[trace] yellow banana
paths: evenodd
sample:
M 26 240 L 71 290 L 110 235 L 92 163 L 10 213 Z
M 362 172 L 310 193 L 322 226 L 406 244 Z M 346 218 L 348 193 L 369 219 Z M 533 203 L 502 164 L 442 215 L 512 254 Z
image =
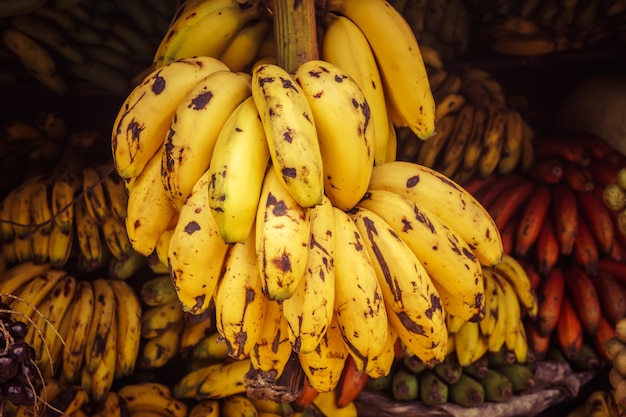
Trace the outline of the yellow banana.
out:
M 310 352 L 316 349 L 330 325 L 333 316 L 335 283 L 335 276 L 333 264 L 335 250 L 334 229 L 334 212 L 333 207 L 329 199 L 324 197 L 321 204 L 310 209 L 311 227 L 307 261 L 304 275 L 298 284 L 292 296 L 283 301 L 283 312 L 288 322 L 293 345 L 296 352 Z
M 67 233 L 71 230 L 74 223 L 74 203 L 76 193 L 78 190 L 79 186 L 77 179 L 68 174 L 54 179 L 51 192 L 51 203 L 52 215 L 56 224 L 63 231 Z
M 36 230 L 44 234 L 49 234 L 52 227 L 53 220 L 52 219 L 52 210 L 50 204 L 51 181 L 45 179 L 36 183 L 35 182 L 31 195 L 31 205 L 30 207 L 32 223 L 36 228 Z
M 102 239 L 110 252 L 115 259 L 121 260 L 125 260 L 131 257 L 134 252 L 126 231 L 126 227 L 123 221 L 120 221 L 112 212 L 108 212 L 103 222 L 100 226 L 100 230 L 102 234 Z
M 138 355 L 141 339 L 141 320 L 142 310 L 139 298 L 132 287 L 124 281 L 119 279 L 110 279 L 109 283 L 114 292 L 116 302 L 115 319 L 117 323 L 117 340 L 115 368 L 115 374 L 116 378 L 129 375 L 133 372 Z
M 81 170 L 82 184 L 82 190 L 88 213 L 94 220 L 98 224 L 102 224 L 106 218 L 109 211 L 109 207 L 105 196 L 105 192 L 102 179 L 95 167 L 86 167 Z
M 350 402 L 345 407 L 337 407 L 337 394 L 336 390 L 319 393 L 313 401 L 313 405 L 325 416 L 342 417 L 358 417 L 358 411 L 354 402 Z
M 161 368 L 171 360 L 179 351 L 181 336 L 184 323 L 182 319 L 175 322 L 168 328 L 154 337 L 146 340 L 137 359 L 138 366 L 142 369 L 150 369 Z
M 388 117 L 382 81 L 374 55 L 365 36 L 355 23 L 344 16 L 329 14 L 328 18 L 329 22 L 324 31 L 322 43 L 322 56 L 324 60 L 337 66 L 353 79 L 361 89 L 367 101 L 370 112 L 369 124 L 368 128 L 371 132 L 371 146 L 375 164 L 381 164 L 386 160 L 389 133 L 388 124 Z
M 114 121 L 112 131 L 111 144 L 115 167 L 119 175 L 124 179 L 138 176 L 148 162 L 163 144 L 167 136 L 172 118 L 178 105 L 190 89 L 202 78 L 218 70 L 229 70 L 226 66 L 215 58 L 204 56 L 197 56 L 183 59 L 153 70 L 142 82 L 131 91 L 124 101 Z
M 438 171 L 448 177 L 452 177 L 461 164 L 466 144 L 471 132 L 474 114 L 474 106 L 470 103 L 466 103 L 459 112 L 457 117 L 450 137 L 446 144 L 444 149 Z
M 506 112 L 504 106 L 493 101 L 489 105 L 487 111 L 487 122 L 485 128 L 481 154 L 478 159 L 478 175 L 484 178 L 493 172 L 496 168 L 500 159 L 502 149 L 504 142 L 506 122 Z
M 310 104 L 296 81 L 286 70 L 276 64 L 263 64 L 255 67 L 252 74 L 252 95 L 263 124 L 274 170 L 280 181 L 299 204 L 304 207 L 313 206 L 320 203 L 324 191 L 323 164 L 315 123 Z
M 319 392 L 324 392 L 334 389 L 337 385 L 340 379 L 344 366 L 345 360 L 349 354 L 336 318 L 334 318 L 320 339 L 318 346 L 313 350 L 305 352 L 301 350 L 298 354 L 299 361 L 310 385 Z
M 168 386 L 157 382 L 142 382 L 138 383 L 124 385 L 118 390 L 118 394 L 124 399 L 127 407 L 131 414 L 136 411 L 144 410 L 146 411 L 163 412 L 164 409 L 172 417 L 187 417 L 187 407 L 184 402 L 174 397 L 173 393 Z
M 514 290 L 520 303 L 524 306 L 527 312 L 531 318 L 536 316 L 538 308 L 538 304 L 537 295 L 532 286 L 530 279 L 521 264 L 512 256 L 508 254 L 504 254 L 502 261 L 494 267 L 500 275 L 508 281 Z
M 498 300 L 499 292 L 495 282 L 490 268 L 484 268 L 483 270 L 485 291 L 485 307 L 486 313 L 484 318 L 479 322 L 481 334 L 488 338 L 493 333 L 498 316 L 499 310 L 498 311 L 499 305 Z
M 434 134 L 435 128 L 434 118 L 435 106 L 426 70 L 417 40 L 411 28 L 402 15 L 385 1 L 379 0 L 352 1 L 348 0 L 330 0 L 327 7 L 331 11 L 337 11 L 350 19 L 361 29 L 370 44 L 378 63 L 388 101 L 399 118 L 396 125 L 409 127 L 419 138 L 426 139 Z
M 200 314 L 208 309 L 216 288 L 228 246 L 219 235 L 219 231 L 208 206 L 208 190 L 209 178 L 207 170 L 198 181 L 182 207 L 168 249 L 168 261 L 170 268 L 171 278 L 184 311 L 193 314 Z
M 321 60 L 309 60 L 299 66 L 295 74 L 295 79 L 300 86 L 309 103 L 315 123 L 319 145 L 323 163 L 324 191 L 335 207 L 345 210 L 351 209 L 366 192 L 374 161 L 374 131 L 371 126 L 371 110 L 365 95 L 355 80 L 338 66 Z
M 62 362 L 62 374 L 65 379 L 71 383 L 78 383 L 80 380 L 80 374 L 84 361 L 87 337 L 93 319 L 94 299 L 93 287 L 89 281 L 82 280 L 78 282 L 74 297 L 72 301 L 72 309 L 70 323 L 70 329 L 65 342 L 66 347 L 63 351 Z
M 28 240 L 30 232 L 33 230 L 32 223 L 32 217 L 30 208 L 32 199 L 32 192 L 38 179 L 37 178 L 33 178 L 24 182 L 18 186 L 17 194 L 11 205 L 9 218 L 12 223 L 15 235 L 18 239 Z
M 487 110 L 485 107 L 475 106 L 472 128 L 464 152 L 462 166 L 463 170 L 477 170 L 477 164 L 482 148 L 482 144 L 487 121 Z
M 95 372 L 104 356 L 106 348 L 106 344 L 101 342 L 106 340 L 111 329 L 112 323 L 116 321 L 115 317 L 116 303 L 114 292 L 108 279 L 102 278 L 96 278 L 92 283 L 94 294 L 94 305 L 92 319 L 86 339 L 85 354 L 85 367 L 88 372 Z
M 255 235 L 254 230 L 245 242 L 232 244 L 226 256 L 217 288 L 214 295 L 216 328 L 224 339 L 230 356 L 236 359 L 241 359 L 248 355 L 261 333 L 265 315 L 267 300 L 263 293 L 262 282 L 255 249 Z
M 161 153 L 157 152 L 151 158 L 134 182 L 128 197 L 127 216 L 125 220 L 126 230 L 133 249 L 141 255 L 147 256 L 154 251 L 157 242 L 162 233 L 168 229 L 171 221 L 175 216 L 176 210 L 170 201 L 162 185 L 161 162 Z
M 105 334 L 103 339 L 99 339 L 98 343 L 102 344 L 102 357 L 97 366 L 92 373 L 90 389 L 91 393 L 90 397 L 97 402 L 101 402 L 112 387 L 116 372 L 116 361 L 117 357 L 116 353 L 118 344 L 118 323 L 114 315 L 107 334 Z
M 503 251 L 500 233 L 491 216 L 475 197 L 461 186 L 442 174 L 420 165 L 402 161 L 397 161 L 381 165 L 374 168 L 369 186 L 370 190 L 386 190 L 393 191 L 406 197 L 419 206 L 429 210 L 460 236 L 467 243 L 482 265 L 493 266 L 499 263 L 503 256 Z
M 186 314 L 180 345 L 180 353 L 182 357 L 186 358 L 191 356 L 196 345 L 205 338 L 215 333 L 215 321 L 212 316 L 214 312 L 211 310 L 207 310 L 212 314 L 206 314 L 204 313 L 198 316 L 193 316 Z
M 494 282 L 494 286 L 497 292 L 498 314 L 495 320 L 491 334 L 488 337 L 488 352 L 497 352 L 504 346 L 507 332 L 507 327 L 509 323 L 508 306 L 505 304 L 509 301 L 505 294 L 505 290 L 494 272 L 487 267 L 486 273 Z
M 255 233 L 257 258 L 263 284 L 263 292 L 268 299 L 272 300 L 281 301 L 292 296 L 299 282 L 303 278 L 309 249 L 310 223 L 310 217 L 307 209 L 298 204 L 279 179 L 280 175 L 270 166 L 266 172 L 257 211 Z
M 365 247 L 374 266 L 388 315 L 396 315 L 412 337 L 408 339 L 403 338 L 403 343 L 416 355 L 426 363 L 435 363 L 441 361 L 445 355 L 447 336 L 445 317 L 440 297 L 431 279 L 421 262 L 411 249 L 381 217 L 369 210 L 359 207 L 349 212 L 365 242 Z
M 516 167 L 521 155 L 521 151 L 523 132 L 523 122 L 522 117 L 518 110 L 511 107 L 506 107 L 506 117 L 504 139 L 502 149 L 501 161 L 499 167 L 501 173 L 503 161 L 506 158 L 510 158 L 513 160 L 507 165 L 511 168 L 505 172 L 510 172 Z
M 435 134 L 428 139 L 424 141 L 419 151 L 416 162 L 420 165 L 432 168 L 441 159 L 443 151 L 447 143 L 451 136 L 459 114 L 455 112 L 451 112 L 437 120 Z
M 208 169 L 215 142 L 224 124 L 235 108 L 250 95 L 250 78 L 247 74 L 228 71 L 217 71 L 202 79 L 191 88 L 176 109 L 163 147 L 161 171 L 163 188 L 175 208 L 179 210 L 199 177 Z
M 176 299 L 176 292 L 169 275 L 160 275 L 143 282 L 140 290 L 141 300 L 147 305 L 151 307 L 168 303 Z
M 0 293 L 5 294 L 16 294 L 19 289 L 38 276 L 45 275 L 51 268 L 50 264 L 45 263 L 43 264 L 36 264 L 32 262 L 24 262 L 12 266 L 3 273 L 0 282 Z
M 88 211 L 85 198 L 79 198 L 75 204 L 75 219 L 76 235 L 78 240 L 80 252 L 84 259 L 87 271 L 92 271 L 104 264 L 105 256 L 105 251 L 106 245 L 102 238 L 100 230 L 96 222 L 91 216 Z
M 225 397 L 220 404 L 220 413 L 222 417 L 258 417 L 258 413 L 252 401 L 246 396 L 241 394 Z
M 266 305 L 264 321 L 261 325 L 260 333 L 255 343 L 250 352 L 250 362 L 255 371 L 266 381 L 275 381 L 281 376 L 288 361 L 289 361 L 293 346 L 290 339 L 288 324 L 283 313 L 283 306 L 275 301 L 268 301 Z
M 0 230 L 2 237 L 3 241 L 8 243 L 13 241 L 15 235 L 15 231 L 11 222 L 11 208 L 15 199 L 17 198 L 18 190 L 18 186 L 10 190 L 4 197 L 0 206 Z
M 465 321 L 455 334 L 455 350 L 460 366 L 467 366 L 471 364 L 478 348 L 480 333 L 479 323 L 475 322 Z
M 512 351 L 516 346 L 518 337 L 520 337 L 521 332 L 520 328 L 522 328 L 520 303 L 514 288 L 508 280 L 502 276 L 496 271 L 495 277 L 500 285 L 505 302 L 506 310 L 504 310 L 506 319 L 505 334 L 505 346 Z
M 273 29 L 271 21 L 264 19 L 257 19 L 249 22 L 239 30 L 223 52 L 219 55 L 219 59 L 229 67 L 231 71 L 235 72 L 242 71 L 249 72 L 252 64 L 254 62 L 264 40 L 266 35 Z
M 217 394 L 217 398 L 224 396 L 245 392 L 244 376 L 250 369 L 250 359 L 244 359 L 238 361 L 226 362 L 222 361 L 199 367 L 187 372 L 173 387 L 173 393 L 175 397 L 180 399 L 193 398 L 201 401 L 198 390 L 205 383 L 204 395 L 212 392 Z M 216 392 L 218 387 L 220 392 Z
M 359 205 L 374 212 L 383 218 L 402 240 L 406 242 L 422 263 L 440 295 L 444 309 L 448 312 L 467 320 L 479 321 L 484 315 L 484 291 L 481 266 L 469 245 L 452 229 L 437 216 L 420 203 L 416 203 L 403 195 L 394 191 L 382 190 L 369 190 Z
M 222 239 L 228 243 L 245 242 L 252 228 L 256 214 L 264 176 L 269 162 L 269 152 L 263 126 L 252 97 L 247 97 L 232 113 L 225 123 L 216 140 L 209 166 L 209 205 L 214 218 L 219 228 Z M 240 169 L 243 165 L 247 169 Z
M 244 25 L 249 21 L 259 16 L 258 1 L 216 0 L 205 2 L 199 1 L 189 5 L 177 13 L 163 37 L 156 51 L 153 61 L 155 67 L 159 68 L 182 58 L 197 56 L 219 57 L 233 40 Z
M 67 274 L 62 270 L 47 269 L 46 272 L 39 274 L 26 282 L 22 287 L 11 293 L 14 297 L 9 303 L 16 318 L 22 315 L 30 317 L 37 315 L 36 309 L 45 299 L 58 282 Z
M 108 391 L 101 402 L 95 411 L 102 417 L 121 417 L 125 414 L 122 413 L 128 413 L 128 411 L 125 404 L 125 400 L 115 391 Z
M 58 66 L 54 58 L 43 45 L 33 39 L 17 29 L 10 27 L 3 28 L 2 39 L 5 46 L 12 52 L 16 54 L 19 60 L 27 71 L 31 76 L 56 93 L 63 94 L 67 91 L 67 84 L 58 71 Z
M 219 401 L 215 400 L 205 400 L 195 403 L 190 409 L 188 417 L 220 417 L 220 405 Z
M 334 260 L 335 276 L 335 291 L 334 314 L 336 318 L 349 352 L 354 359 L 358 370 L 362 372 L 367 372 L 371 370 L 370 360 L 377 357 L 384 352 L 387 335 L 387 318 L 382 291 L 377 278 L 375 269 L 366 249 L 366 242 L 353 220 L 343 211 L 333 207 L 334 212 L 335 236 L 335 256 Z
M 126 217 L 128 196 L 121 178 L 119 176 L 112 165 L 104 165 L 100 167 L 99 173 L 103 180 L 103 186 L 108 204 L 112 213 L 118 220 L 123 222 Z
M 140 320 L 141 337 L 148 339 L 158 336 L 177 323 L 182 322 L 184 318 L 182 308 L 177 298 L 167 303 L 147 308 L 142 313 Z
M 66 275 L 57 281 L 53 288 L 48 292 L 46 297 L 37 306 L 38 313 L 37 314 L 38 318 L 34 320 L 37 324 L 32 327 L 38 327 L 37 333 L 32 337 L 30 344 L 33 347 L 37 364 L 45 371 L 48 366 L 51 369 L 57 369 L 61 358 L 61 356 L 51 357 L 52 347 L 58 337 L 62 337 L 59 332 L 60 325 L 64 315 L 67 311 L 76 289 L 76 278 Z
M 194 359 L 201 360 L 223 361 L 229 357 L 229 348 L 224 339 L 219 332 L 213 332 L 197 342 L 193 348 L 192 355 Z

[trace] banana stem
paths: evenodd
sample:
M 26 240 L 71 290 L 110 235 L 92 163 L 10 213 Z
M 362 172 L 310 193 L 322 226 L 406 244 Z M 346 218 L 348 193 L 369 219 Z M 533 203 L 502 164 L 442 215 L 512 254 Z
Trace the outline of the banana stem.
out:
M 315 10 L 315 0 L 273 0 L 274 26 L 278 65 L 282 67 L 289 72 L 294 71 L 303 63 L 319 57 L 317 40 Z

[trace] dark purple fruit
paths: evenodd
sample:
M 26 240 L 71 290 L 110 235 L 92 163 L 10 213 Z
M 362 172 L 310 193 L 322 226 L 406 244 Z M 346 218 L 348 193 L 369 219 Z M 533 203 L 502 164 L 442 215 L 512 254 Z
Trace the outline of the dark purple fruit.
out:
M 19 363 L 18 359 L 12 353 L 7 353 L 0 356 L 0 380 L 7 381 L 11 379 L 17 375 L 19 368 Z
M 15 340 L 22 340 L 26 337 L 28 330 L 26 323 L 20 321 L 16 321 L 11 325 L 10 330 L 11 335 L 13 336 Z
M 11 345 L 9 349 L 9 353 L 13 354 L 17 358 L 19 362 L 25 362 L 35 358 L 35 350 L 27 343 L 23 341 L 16 341 Z

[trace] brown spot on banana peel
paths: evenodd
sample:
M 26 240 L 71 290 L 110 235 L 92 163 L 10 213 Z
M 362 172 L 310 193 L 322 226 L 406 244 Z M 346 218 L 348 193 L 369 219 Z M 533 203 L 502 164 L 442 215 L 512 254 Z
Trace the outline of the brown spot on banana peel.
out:
M 210 102 L 214 96 L 213 91 L 204 91 L 192 98 L 191 102 L 186 107 L 195 110 L 203 110 Z

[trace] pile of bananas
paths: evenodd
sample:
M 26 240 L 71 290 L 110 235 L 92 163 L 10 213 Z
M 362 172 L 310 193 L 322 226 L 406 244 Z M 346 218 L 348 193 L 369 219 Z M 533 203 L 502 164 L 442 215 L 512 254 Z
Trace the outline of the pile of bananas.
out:
M 128 278 L 145 264 L 145 258 L 136 253 L 131 246 L 124 224 L 128 197 L 123 184 L 110 163 L 78 168 L 78 173 L 73 173 L 68 166 L 62 167 L 71 171 L 35 175 L 9 191 L 0 204 L 0 211 L 2 242 L 1 246 L 3 262 L 8 266 L 24 262 L 49 263 L 55 268 L 69 268 L 72 264 L 82 273 L 94 271 L 101 268 L 108 268 L 108 276 L 112 278 Z M 84 137 L 91 141 L 101 135 L 95 132 L 84 132 Z
M 438 51 L 446 61 L 461 57 L 467 52 L 470 45 L 470 17 L 466 3 L 461 0 L 422 0 L 418 1 L 398 0 L 388 2 L 403 15 L 413 30 L 421 46 L 430 47 Z
M 493 51 L 500 54 L 519 56 L 538 56 L 568 50 L 619 45 L 626 41 L 626 28 L 623 23 L 626 10 L 624 3 L 618 0 L 580 0 L 566 1 L 550 0 L 546 1 L 530 0 L 510 0 L 505 2 L 485 1 L 476 2 L 469 10 L 476 10 L 484 23 L 485 30 L 482 36 L 490 42 L 490 46 Z
M 7 302 L 12 318 L 28 320 L 29 328 L 25 340 L 33 349 L 33 363 L 40 371 L 31 375 L 28 387 L 44 387 L 58 375 L 62 375 L 62 380 L 71 384 L 78 384 L 84 392 L 80 397 L 84 403 L 91 399 L 98 402 L 103 399 L 115 380 L 131 374 L 135 367 L 139 350 L 142 311 L 139 298 L 131 286 L 123 280 L 106 278 L 80 279 L 62 269 L 55 269 L 48 263 L 22 262 L 6 270 L 0 283 L 0 293 L 11 295 Z M 38 395 L 45 399 L 44 392 Z
M 150 64 L 155 50 L 167 29 L 176 9 L 177 1 L 173 0 L 148 1 L 142 0 L 116 1 L 90 1 L 84 0 L 50 1 L 24 0 L 4 2 L 0 9 L 2 28 L 2 46 L 0 50 L 0 84 L 5 85 L 29 82 L 23 78 L 24 69 L 33 78 L 57 94 L 65 94 L 70 82 L 86 82 L 112 92 L 126 94 L 135 84 L 137 80 Z
M 505 174 L 515 171 L 525 171 L 532 162 L 536 138 L 534 130 L 522 115 L 520 111 L 510 104 L 502 86 L 490 73 L 479 68 L 468 68 L 458 73 L 447 70 L 440 54 L 432 48 L 422 47 L 423 55 L 436 105 L 435 124 L 437 135 L 426 141 L 417 141 L 414 134 L 408 129 L 402 128 L 398 130 L 398 159 L 415 162 L 433 168 L 463 185 L 474 177 L 483 178 L 493 173 Z
M 220 60 L 245 29 L 267 15 L 258 1 L 211 0 L 183 5 L 155 54 L 154 69 L 126 98 L 113 125 L 111 144 L 115 166 L 129 193 L 125 222 L 130 244 L 139 255 L 156 257 L 167 266 L 184 313 L 202 315 L 214 303 L 216 328 L 225 341 L 233 367 L 246 371 L 247 392 L 262 396 L 298 363 L 313 388 L 328 393 L 336 386 L 348 355 L 356 362 L 358 370 L 374 377 L 389 373 L 397 339 L 428 364 L 444 359 L 449 339 L 444 317 L 449 313 L 465 321 L 478 321 L 486 315 L 482 268 L 496 265 L 503 258 L 499 233 L 488 213 L 468 192 L 442 174 L 416 163 L 395 161 L 395 126 L 404 126 L 424 141 L 434 134 L 435 105 L 417 40 L 402 15 L 383 1 L 332 0 L 326 4 L 320 59 L 305 60 L 290 72 L 275 63 L 277 53 L 262 56 L 255 48 L 237 73 Z

